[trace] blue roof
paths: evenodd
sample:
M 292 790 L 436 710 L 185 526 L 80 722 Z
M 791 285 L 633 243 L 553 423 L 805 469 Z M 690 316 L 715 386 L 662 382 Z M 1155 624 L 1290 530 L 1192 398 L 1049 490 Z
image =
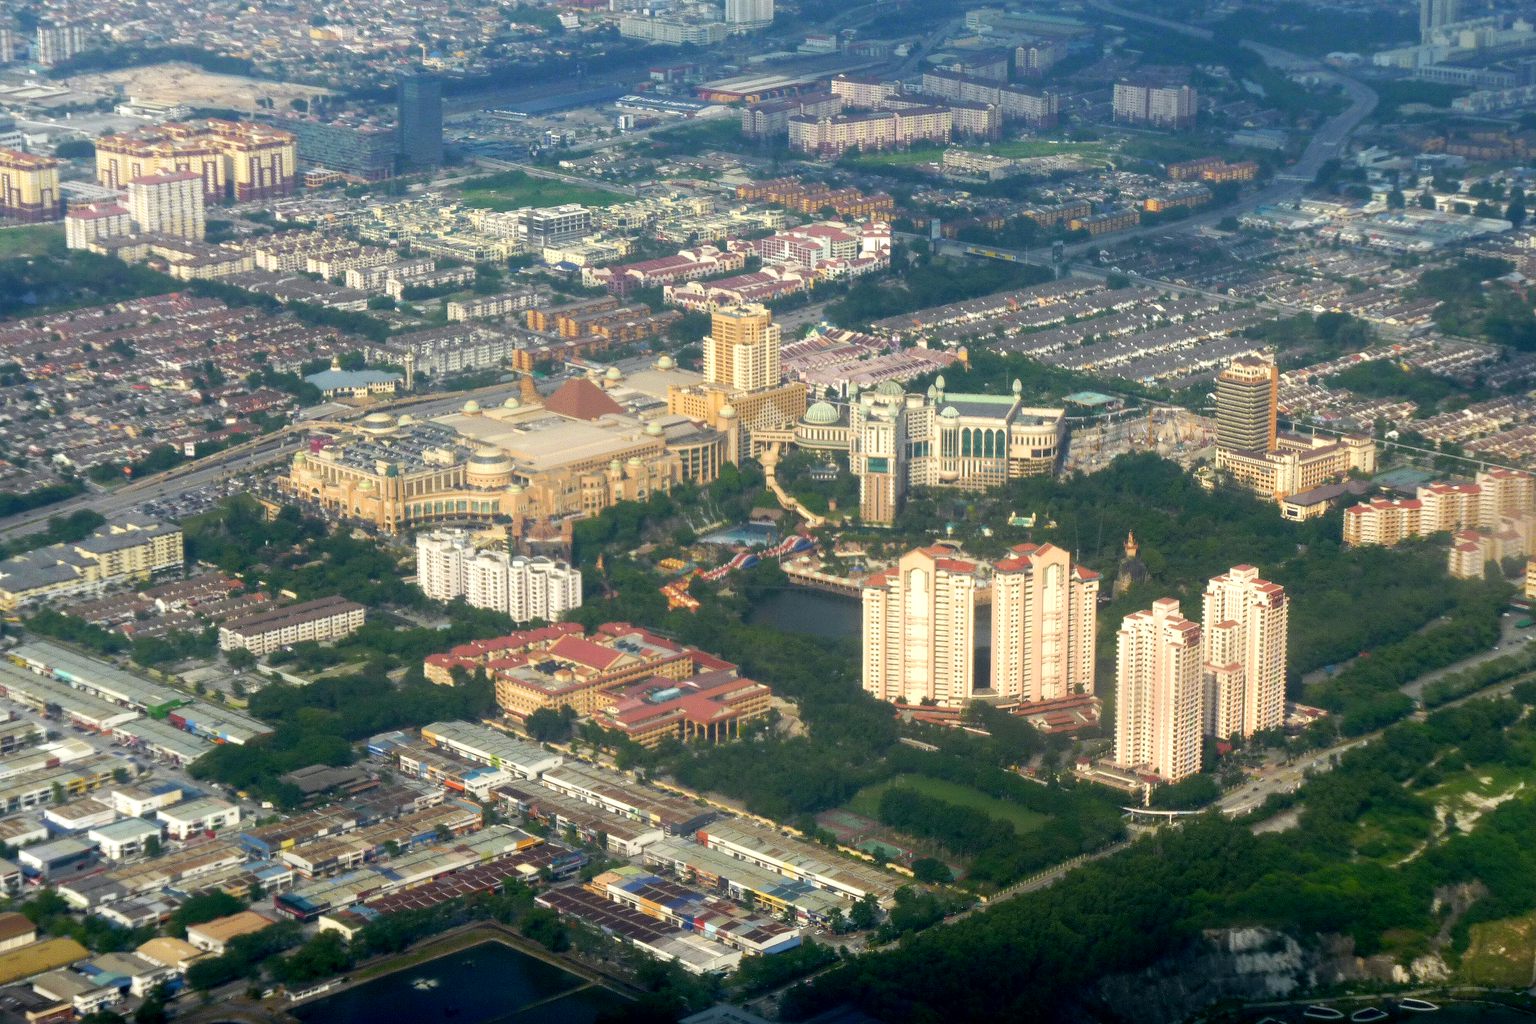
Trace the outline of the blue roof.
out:
M 356 371 L 338 370 L 327 370 L 304 377 L 306 382 L 312 384 L 322 391 L 344 388 L 363 387 L 369 384 L 395 382 L 403 379 L 402 375 L 380 370 L 365 370 Z

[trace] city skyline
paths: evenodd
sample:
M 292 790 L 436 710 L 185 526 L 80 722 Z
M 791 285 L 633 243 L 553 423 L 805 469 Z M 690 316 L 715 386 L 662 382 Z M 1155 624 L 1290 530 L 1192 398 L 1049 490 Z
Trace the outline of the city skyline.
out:
M 1519 4 L 1190 4 L 785 6 L 772 0 L 424 0 L 376 6 L 209 0 L 196 6 L 73 0 L 0 9 L 0 896 L 0 1021 L 321 1018 L 335 1023 L 506 1019 L 1033 1021 L 1489 1016 L 1530 1002 L 1530 830 L 1536 811 L 1536 223 L 1530 218 L 1536 19 Z

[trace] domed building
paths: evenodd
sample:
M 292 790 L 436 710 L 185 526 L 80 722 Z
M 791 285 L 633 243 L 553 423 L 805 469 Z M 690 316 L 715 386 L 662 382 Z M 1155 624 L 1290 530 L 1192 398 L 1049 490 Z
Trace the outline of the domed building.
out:
M 848 443 L 850 469 L 860 480 L 861 518 L 872 523 L 892 523 L 912 486 L 940 486 L 981 491 L 1021 477 L 1053 473 L 1066 427 L 1064 409 L 1026 407 L 1021 382 L 1016 380 L 1009 394 L 969 394 L 948 392 L 943 374 L 922 394 L 907 394 L 894 381 L 886 381 L 850 400 Z
M 368 434 L 375 435 L 387 434 L 395 430 L 398 425 L 396 418 L 391 414 L 382 411 L 369 414 L 362 419 L 359 429 Z
M 482 448 L 474 453 L 469 459 L 466 465 L 466 483 L 469 487 L 486 490 L 506 487 L 511 483 L 514 469 L 512 462 L 504 452 L 495 448 Z
M 825 401 L 818 401 L 809 407 L 796 424 L 794 438 L 796 446 L 809 451 L 824 452 L 848 452 L 849 443 L 847 411 Z

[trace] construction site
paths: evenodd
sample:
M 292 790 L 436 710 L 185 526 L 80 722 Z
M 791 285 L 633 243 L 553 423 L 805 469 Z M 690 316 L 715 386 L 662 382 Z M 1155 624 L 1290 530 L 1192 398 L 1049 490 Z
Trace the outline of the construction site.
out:
M 1106 467 L 1120 454 L 1150 452 L 1177 461 L 1187 469 L 1201 459 L 1212 456 L 1215 436 L 1215 419 L 1173 406 L 1150 406 L 1112 411 L 1072 421 L 1062 467 L 1063 472 L 1094 473 Z

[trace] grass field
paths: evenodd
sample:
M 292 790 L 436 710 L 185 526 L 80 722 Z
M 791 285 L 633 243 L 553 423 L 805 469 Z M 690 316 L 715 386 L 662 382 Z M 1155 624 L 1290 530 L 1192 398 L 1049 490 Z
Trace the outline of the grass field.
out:
M 1035 157 L 1078 155 L 1101 161 L 1109 150 L 1101 143 L 1084 143 L 1060 142 L 1038 139 L 1017 139 L 979 145 L 956 144 L 962 149 L 1015 159 Z M 924 164 L 941 162 L 944 148 L 935 146 L 864 154 L 851 161 L 854 165 L 872 168 L 887 167 L 912 167 Z
M 43 224 L 0 229 L 0 259 L 37 255 L 49 252 L 64 252 L 64 230 L 62 224 Z
M 1081 156 L 1096 160 L 1103 159 L 1108 152 L 1103 143 L 1063 142 L 1035 139 L 1020 139 L 999 142 L 986 147 L 986 151 L 993 155 L 1017 159 L 1047 156 Z
M 857 792 L 847 805 L 850 810 L 878 821 L 880 798 L 886 790 L 898 786 L 906 787 L 927 796 L 967 807 L 1009 822 L 1021 833 L 1033 831 L 1045 823 L 1049 817 L 956 783 L 914 775 L 899 775 L 892 779 L 866 787 Z
M 1532 984 L 1533 966 L 1536 962 L 1536 913 L 1524 916 L 1477 924 L 1471 927 L 1469 946 L 1461 961 L 1457 980 L 1467 984 L 1498 987 L 1524 988 Z
M 850 161 L 853 165 L 867 167 L 911 167 L 931 163 L 939 163 L 943 156 L 943 148 L 928 147 L 905 150 L 894 150 L 874 153 L 862 154 Z
M 547 207 L 573 203 L 588 206 L 609 206 L 626 200 L 621 194 L 554 180 L 533 177 L 521 172 L 514 171 L 492 176 L 488 179 L 479 179 L 484 183 L 464 188 L 461 201 L 467 206 L 500 211 L 514 210 L 525 207 Z

